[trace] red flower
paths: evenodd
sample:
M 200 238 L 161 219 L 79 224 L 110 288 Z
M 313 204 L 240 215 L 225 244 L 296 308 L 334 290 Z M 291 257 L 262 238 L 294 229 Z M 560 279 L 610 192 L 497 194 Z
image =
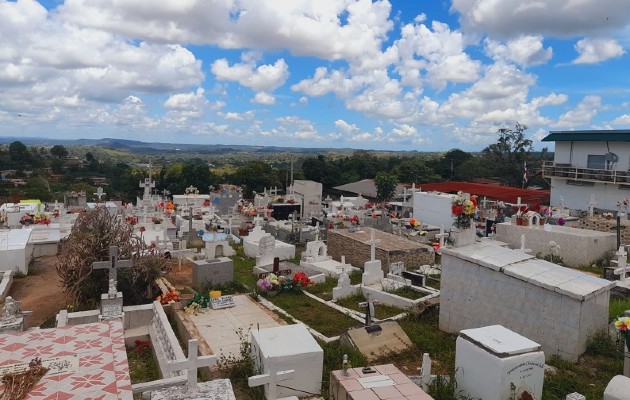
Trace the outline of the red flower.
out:
M 472 195 L 470 198 L 471 201 L 474 205 L 476 209 L 478 206 L 478 202 L 477 197 L 476 195 Z
M 464 209 L 463 206 L 459 205 L 453 205 L 452 208 L 452 214 L 458 216 L 462 214 L 463 214 Z
M 626 331 L 628 330 L 628 326 L 624 324 L 623 323 L 620 327 L 621 332 L 622 331 Z
M 141 227 L 140 228 L 140 232 L 145 232 L 146 230 L 147 229 L 143 226 Z

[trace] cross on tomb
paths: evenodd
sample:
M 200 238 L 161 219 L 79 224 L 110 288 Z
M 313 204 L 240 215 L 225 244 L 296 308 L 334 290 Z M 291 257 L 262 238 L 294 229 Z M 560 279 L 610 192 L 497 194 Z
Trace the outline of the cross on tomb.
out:
M 590 201 L 586 203 L 589 207 L 589 217 L 592 218 L 593 216 L 594 210 L 594 206 L 598 204 L 597 203 L 594 198 L 594 193 L 592 193 L 591 196 Z
M 366 308 L 365 325 L 367 327 L 371 326 L 373 321 L 372 320 L 375 314 L 375 310 L 374 305 L 379 303 L 379 301 L 375 300 L 370 300 L 368 295 L 368 298 L 366 302 L 362 302 L 358 304 L 360 308 Z
M 627 264 L 627 254 L 625 250 L 624 246 L 619 246 L 618 251 L 614 254 L 617 256 L 617 260 L 616 260 L 618 268 L 613 271 L 615 275 L 620 275 L 620 279 L 623 283 L 627 278 L 627 274 L 630 270 L 630 268 Z
M 363 242 L 371 246 L 371 261 L 375 261 L 376 259 L 376 244 L 380 243 L 381 239 L 375 239 L 375 229 L 371 227 L 371 237 L 369 241 Z
M 114 282 L 114 288 L 116 287 L 117 279 L 117 268 L 125 268 L 132 267 L 133 263 L 132 260 L 118 260 L 118 246 L 110 246 L 109 251 L 109 261 L 105 261 L 95 262 L 92 263 L 92 269 L 108 269 L 109 276 L 108 277 L 108 282 Z M 113 298 L 117 295 L 110 290 L 108 292 L 110 298 Z
M 293 378 L 295 374 L 295 370 L 277 371 L 277 366 L 275 360 L 269 363 L 269 370 L 267 373 L 254 376 L 248 378 L 248 383 L 249 387 L 261 386 L 262 385 L 268 385 L 267 400 L 277 400 L 277 390 L 278 382 L 284 381 Z
M 98 190 L 94 193 L 93 194 L 98 197 L 98 202 L 100 202 L 102 197 L 103 196 L 107 194 L 103 191 L 103 188 L 99 186 L 97 189 Z
M 521 203 L 521 197 L 518 197 L 517 199 L 517 203 L 515 204 L 518 210 L 517 213 L 519 216 L 521 213 L 521 208 L 527 206 L 527 204 Z
M 319 222 L 316 222 L 315 231 L 315 241 L 319 241 L 320 227 Z
M 140 181 L 139 186 L 139 187 L 144 189 L 144 193 L 143 198 L 145 199 L 150 198 L 151 194 L 151 189 L 155 187 L 155 182 L 151 182 L 150 178 L 145 178 L 144 182 Z
M 449 233 L 448 233 L 444 231 L 444 227 L 442 224 L 440 228 L 440 233 L 435 235 L 436 238 L 440 240 L 439 241 L 440 248 L 444 247 L 445 243 L 445 239 L 449 237 Z
M 214 366 L 217 362 L 217 357 L 213 355 L 209 356 L 198 356 L 198 339 L 190 339 L 188 342 L 188 357 L 186 360 L 172 361 L 168 361 L 168 368 L 170 372 L 174 372 L 178 371 L 187 370 L 187 382 L 186 386 L 188 391 L 196 390 L 198 388 L 197 383 L 197 369 L 203 367 L 209 367 Z

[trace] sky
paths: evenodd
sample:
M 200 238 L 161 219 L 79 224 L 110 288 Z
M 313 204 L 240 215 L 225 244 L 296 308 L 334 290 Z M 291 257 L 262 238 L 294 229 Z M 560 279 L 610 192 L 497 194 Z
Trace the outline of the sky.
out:
M 549 131 L 581 129 L 630 129 L 630 0 L 147 0 L 16 0 L 0 0 L 0 136 L 42 137 L 66 139 L 111 137 L 152 142 L 433 151 L 479 150 L 497 141 L 497 129 L 524 124 L 536 150 L 554 145 L 540 141 Z

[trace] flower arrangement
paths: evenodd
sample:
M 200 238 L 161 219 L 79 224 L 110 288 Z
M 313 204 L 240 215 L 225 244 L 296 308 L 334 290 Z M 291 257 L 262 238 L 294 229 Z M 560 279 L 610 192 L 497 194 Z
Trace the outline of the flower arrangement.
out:
M 540 210 L 540 216 L 546 218 L 551 216 L 551 212 L 550 208 L 546 207 L 542 207 Z
M 186 307 L 184 307 L 184 311 L 188 314 L 192 314 L 197 315 L 203 308 L 207 308 L 210 303 L 210 298 L 209 294 L 203 293 L 196 293 L 193 298 L 189 300 Z
M 271 291 L 276 291 L 280 289 L 280 281 L 277 275 L 273 274 L 269 274 L 264 278 L 259 279 L 256 284 L 259 289 L 264 292 Z
M 615 327 L 619 334 L 623 337 L 626 344 L 626 347 L 630 348 L 630 317 L 618 317 L 614 323 Z
M 409 226 L 408 227 L 412 229 L 415 228 L 421 227 L 421 221 L 417 220 L 414 218 L 410 218 L 409 222 Z
M 21 218 L 19 222 L 23 225 L 28 225 L 32 223 L 33 223 L 33 219 L 31 215 L 27 214 L 24 214 Z
M 602 217 L 608 220 L 612 219 L 613 217 L 613 213 L 609 212 L 604 212 L 602 215 Z
M 172 202 L 168 202 L 166 205 L 166 213 L 170 213 L 169 214 L 174 212 L 175 208 L 174 204 Z
M 205 207 L 209 207 L 210 205 L 210 200 L 206 199 L 207 200 L 204 200 L 203 206 Z
M 180 294 L 178 291 L 171 289 L 166 292 L 161 294 L 162 295 L 157 296 L 156 301 L 158 301 L 162 304 L 164 305 L 168 304 L 172 302 L 178 302 L 180 299 Z
M 52 214 L 54 216 L 52 217 L 58 218 L 60 215 L 60 211 L 58 210 L 54 210 Z
M 627 209 L 628 205 L 630 205 L 630 199 L 627 197 L 617 201 L 617 207 L 623 207 Z
M 560 217 L 559 219 L 558 217 L 557 224 L 560 226 L 564 226 L 566 222 L 566 220 L 562 217 Z
M 454 216 L 454 220 L 453 225 L 458 228 L 462 229 L 466 229 L 470 228 L 477 208 L 477 197 L 473 195 L 470 199 L 466 199 L 461 191 L 459 191 L 457 196 L 452 199 L 452 213 Z
M 161 224 L 163 222 L 163 218 L 162 218 L 158 216 L 152 216 L 151 220 L 153 224 Z
M 359 219 L 357 215 L 355 215 L 351 217 L 350 220 L 349 220 L 352 225 L 359 225 Z
M 193 187 L 193 188 L 190 187 L 185 189 L 185 195 L 192 194 L 198 195 L 200 193 L 198 189 Z
M 132 225 L 136 225 L 138 223 L 138 219 L 136 217 L 132 216 L 127 216 L 125 219 L 125 221 Z
M 37 224 L 42 224 L 49 225 L 52 221 L 50 217 L 44 214 L 35 214 L 32 218 L 32 223 Z
M 292 279 L 293 285 L 297 286 L 298 285 L 304 288 L 310 285 L 314 284 L 314 281 L 309 278 L 308 277 L 304 272 L 299 272 L 294 275 Z

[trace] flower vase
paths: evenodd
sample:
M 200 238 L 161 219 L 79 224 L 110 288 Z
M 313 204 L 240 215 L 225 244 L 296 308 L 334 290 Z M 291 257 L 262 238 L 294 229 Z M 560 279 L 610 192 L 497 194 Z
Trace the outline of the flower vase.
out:
M 454 240 L 453 247 L 462 247 L 474 244 L 476 239 L 476 229 L 474 225 L 469 228 L 463 229 L 459 229 L 453 232 L 454 234 Z
M 523 225 L 523 219 L 519 217 L 516 217 L 516 225 Z

